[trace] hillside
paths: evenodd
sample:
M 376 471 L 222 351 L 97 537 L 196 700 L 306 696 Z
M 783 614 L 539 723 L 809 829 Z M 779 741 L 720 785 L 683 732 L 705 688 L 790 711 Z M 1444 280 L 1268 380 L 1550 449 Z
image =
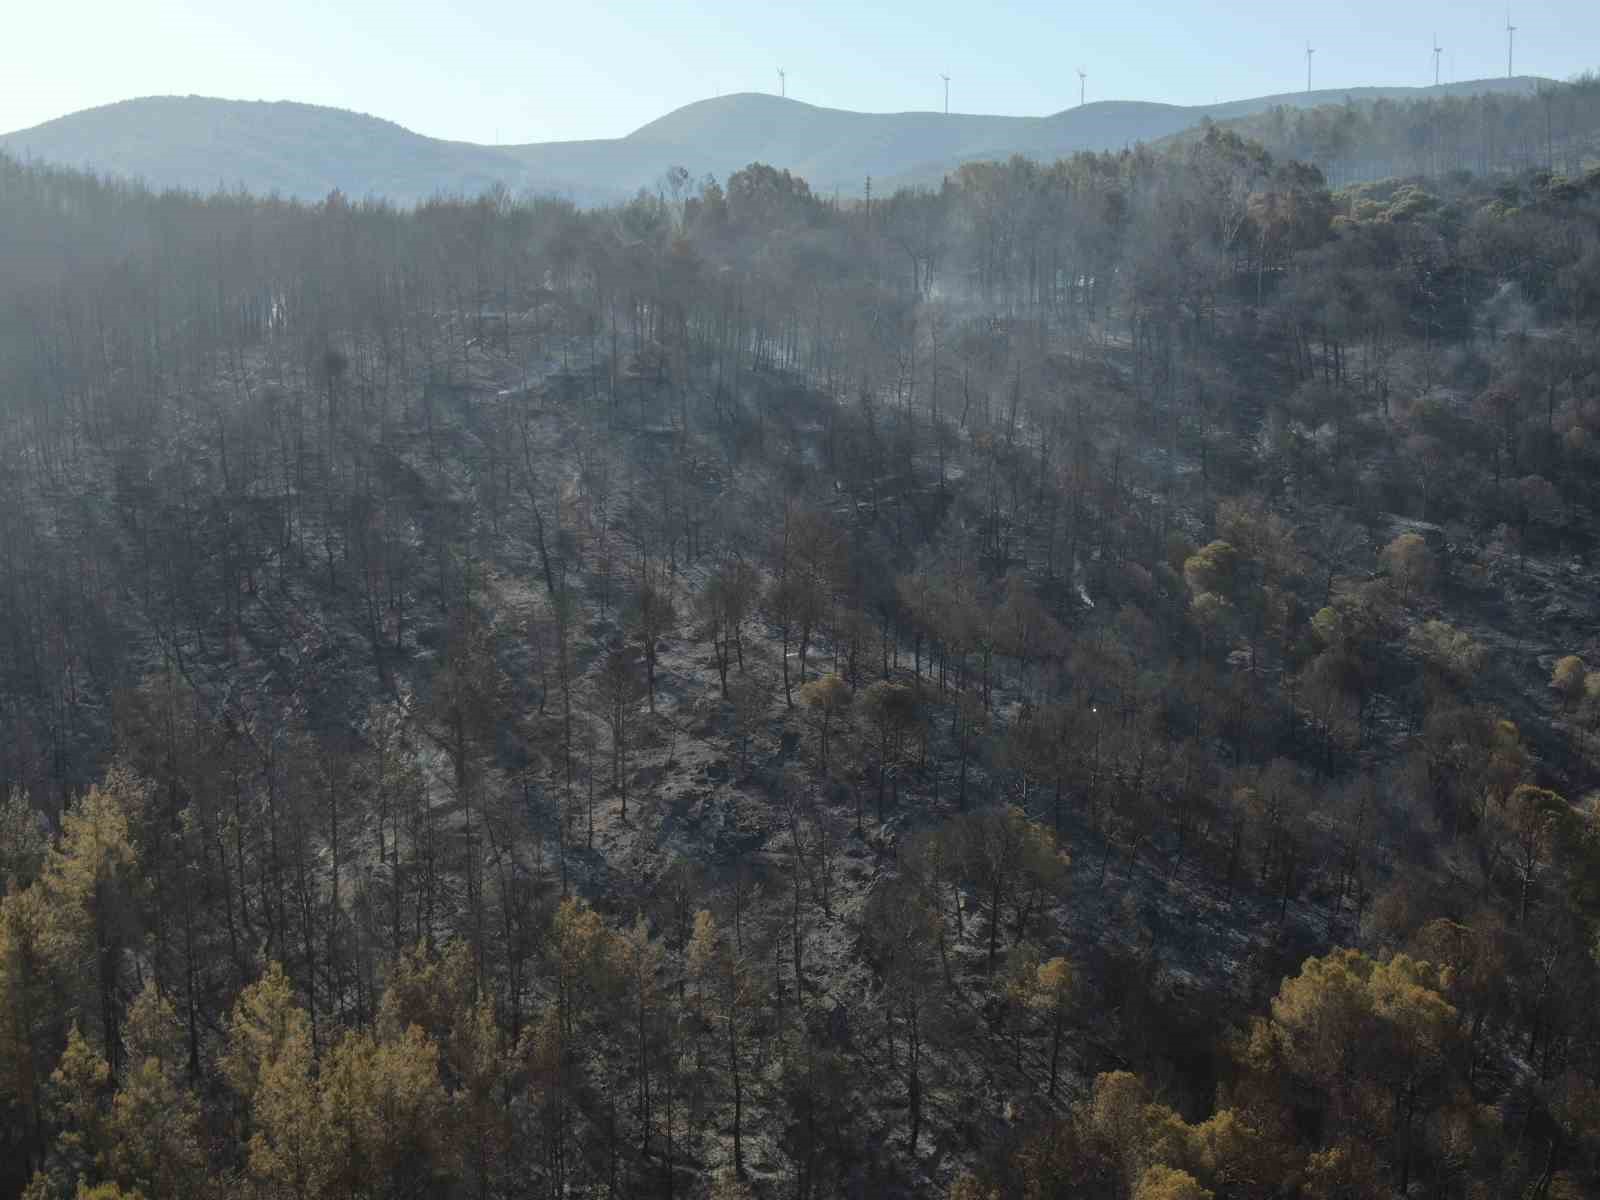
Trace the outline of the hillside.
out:
M 1282 107 L 1295 109 L 1433 96 L 1531 93 L 1538 81 L 1527 77 L 1473 81 L 1430 88 L 1360 88 L 1271 95 L 1206 106 L 1185 106 L 1133 101 L 1097 101 L 1039 118 L 918 112 L 874 114 L 822 108 L 755 92 L 690 104 L 634 131 L 622 143 L 673 151 L 698 174 L 705 169 L 719 176 L 755 160 L 794 170 L 824 192 L 837 187 L 857 190 L 869 174 L 887 186 L 936 182 L 943 173 L 962 162 L 1006 158 L 1016 153 L 1045 162 L 1077 152 L 1118 150 L 1195 128 L 1204 120 L 1231 121 Z M 507 149 L 543 167 L 553 145 Z
M 1541 167 L 1575 178 L 1600 161 L 1600 77 L 1588 73 L 1558 87 L 1541 87 L 1535 92 L 1472 95 L 1441 89 L 1403 98 L 1351 96 L 1357 103 L 1259 109 L 1244 113 L 1217 112 L 1216 123 L 1262 146 L 1275 158 L 1316 163 L 1330 183 L 1341 185 L 1410 176 L 1435 176 L 1454 171 L 1510 173 Z M 1197 125 L 1155 143 L 1162 148 L 1196 143 L 1206 132 Z
M 414 202 L 439 191 L 473 193 L 517 174 L 516 164 L 492 148 L 427 138 L 382 119 L 338 109 L 287 102 L 246 102 L 192 97 L 146 97 L 91 109 L 0 137 L 0 148 L 15 155 L 198 192 L 241 189 L 302 199 L 319 199 L 335 188 L 353 196 L 382 196 L 398 202 Z
M 252 102 L 193 97 L 150 97 L 94 108 L 0 137 L 0 150 L 22 157 L 202 192 L 236 188 L 314 201 L 334 190 L 409 204 L 436 194 L 475 194 L 494 184 L 563 194 L 584 205 L 625 198 L 641 187 L 653 187 L 670 166 L 683 165 L 696 177 L 727 174 L 755 160 L 790 169 L 821 191 L 855 194 L 869 174 L 884 186 L 933 182 L 962 162 L 1021 154 L 1046 161 L 1081 150 L 1114 150 L 1180 133 L 1205 119 L 1232 120 L 1284 106 L 1300 108 L 1363 100 L 1530 92 L 1538 81 L 1522 78 L 1473 81 L 1434 88 L 1376 88 L 1285 94 L 1196 107 L 1120 101 L 1100 101 L 1041 118 L 915 112 L 875 114 L 823 108 L 764 94 L 733 95 L 687 105 L 620 138 L 493 147 L 428 138 L 376 117 L 291 102 Z
M 1089 157 L 961 172 L 936 193 L 833 207 L 776 171 L 593 213 L 532 201 L 359 207 L 171 196 L 0 157 L 0 929 L 0 1200 L 635 1197 L 639 1200 L 1045 1200 L 1382 1200 L 1600 1196 L 1600 255 L 1600 177 L 1450 175 L 1331 194 L 1320 177 L 1213 130 L 1183 154 Z

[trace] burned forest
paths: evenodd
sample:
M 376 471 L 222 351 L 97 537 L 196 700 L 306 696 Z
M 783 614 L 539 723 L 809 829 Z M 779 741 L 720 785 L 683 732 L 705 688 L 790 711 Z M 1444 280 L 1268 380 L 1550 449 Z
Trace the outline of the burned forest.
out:
M 820 195 L 793 173 L 756 162 L 720 180 L 677 168 L 629 202 L 596 209 L 506 189 L 415 204 L 159 191 L 36 162 L 0 160 L 0 1196 L 53 1200 L 369 1197 L 918 1197 L 967 1200 L 1582 1197 L 1600 1186 L 1600 169 L 1571 146 L 1487 173 L 1471 164 L 1353 184 L 1212 124 L 1168 146 L 960 165 L 937 187 Z

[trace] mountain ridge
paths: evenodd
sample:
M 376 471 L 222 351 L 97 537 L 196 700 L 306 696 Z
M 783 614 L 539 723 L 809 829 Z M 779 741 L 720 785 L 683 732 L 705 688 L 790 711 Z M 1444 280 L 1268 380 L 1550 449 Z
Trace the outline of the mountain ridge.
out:
M 1528 92 L 1544 81 L 1525 76 L 1422 87 L 1365 87 L 1280 94 L 1195 106 L 1116 100 L 1097 101 L 1038 117 L 929 112 L 866 113 L 820 106 L 764 93 L 737 93 L 684 105 L 618 138 L 494 145 L 431 138 L 377 116 L 292 101 L 243 101 L 194 96 L 142 97 L 91 108 L 0 136 L 0 149 L 14 155 L 197 192 L 236 188 L 306 200 L 318 200 L 333 190 L 411 204 L 442 193 L 475 194 L 499 182 L 512 189 L 561 194 L 584 206 L 625 198 L 641 187 L 652 187 L 672 166 L 721 177 L 755 160 L 790 169 L 821 191 L 859 187 L 868 175 L 885 187 L 934 182 L 962 162 L 1020 154 L 1046 160 L 1081 151 L 1116 150 L 1174 135 L 1201 122 L 1250 116 L 1279 106 L 1305 108 L 1356 101 Z

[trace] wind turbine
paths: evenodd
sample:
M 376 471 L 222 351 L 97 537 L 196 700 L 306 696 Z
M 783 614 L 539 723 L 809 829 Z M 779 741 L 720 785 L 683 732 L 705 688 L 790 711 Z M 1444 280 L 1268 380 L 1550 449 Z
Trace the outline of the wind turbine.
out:
M 1305 51 L 1307 67 L 1307 79 L 1306 90 L 1309 95 L 1311 89 L 1312 67 L 1312 57 L 1315 52 L 1308 40 Z
M 1435 60 L 1435 86 L 1438 87 L 1440 80 L 1440 61 L 1443 48 L 1438 45 L 1436 33 L 1433 38 L 1433 48 L 1432 52 Z
M 944 86 L 944 114 L 948 116 L 949 112 L 949 91 L 950 77 L 946 74 L 941 74 Z
M 778 68 L 777 72 L 780 79 L 780 95 L 786 98 L 786 71 L 782 68 Z
M 1084 104 L 1086 92 L 1086 73 L 1081 66 L 1077 70 L 1080 80 L 1080 107 Z
M 1507 78 L 1512 77 L 1514 35 L 1517 27 L 1511 24 L 1509 11 L 1508 9 L 1506 28 L 1508 38 L 1507 61 Z

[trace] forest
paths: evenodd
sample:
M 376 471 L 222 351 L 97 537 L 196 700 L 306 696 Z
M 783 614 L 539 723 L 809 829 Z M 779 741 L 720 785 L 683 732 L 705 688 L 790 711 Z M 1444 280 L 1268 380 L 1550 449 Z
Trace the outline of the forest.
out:
M 1414 175 L 1434 176 L 1462 170 L 1478 174 L 1513 174 L 1540 169 L 1578 178 L 1600 150 L 1600 76 L 1588 71 L 1565 84 L 1537 80 L 1531 91 L 1368 100 L 1347 97 L 1345 104 L 1296 109 L 1284 106 L 1223 123 L 1228 130 L 1255 140 L 1278 158 L 1298 158 L 1319 168 L 1331 184 L 1341 185 Z M 1204 124 L 1171 140 L 1189 143 L 1205 135 Z
M 625 205 L 593 210 L 501 190 L 416 205 L 163 192 L 0 156 L 0 1197 L 55 1200 L 367 1197 L 912 1197 L 1146 1200 L 1579 1198 L 1600 1192 L 1600 541 L 1600 168 L 1581 154 L 1482 173 L 1470 161 L 1334 188 L 1320 168 L 1218 126 L 1169 147 L 964 165 L 937 188 L 823 198 L 791 173 L 756 163 L 721 181 L 678 169 Z

